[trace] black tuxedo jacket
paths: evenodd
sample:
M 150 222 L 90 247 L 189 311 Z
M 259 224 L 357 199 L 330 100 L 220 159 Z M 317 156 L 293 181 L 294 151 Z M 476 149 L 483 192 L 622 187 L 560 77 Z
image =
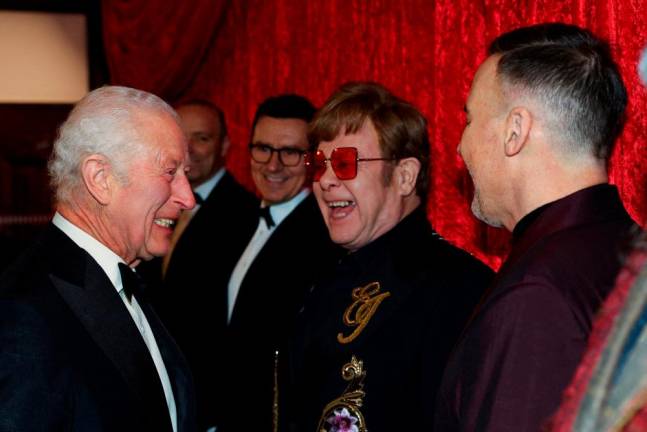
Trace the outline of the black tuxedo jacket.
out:
M 259 201 L 254 195 L 244 189 L 227 171 L 196 213 L 178 241 L 169 263 L 165 279 L 151 295 L 156 310 L 186 357 L 195 379 L 198 408 L 198 423 L 201 430 L 214 425 L 217 408 L 215 404 L 215 394 L 218 390 L 216 372 L 223 366 L 222 361 L 223 354 L 218 347 L 222 342 L 227 321 L 227 285 L 232 271 L 257 226 Z M 146 279 L 159 277 L 161 270 L 161 258 L 146 263 Z M 156 272 L 151 278 L 150 272 Z
M 95 260 L 52 224 L 44 234 L 0 279 L 0 431 L 171 431 L 172 427 L 161 382 L 150 354 L 133 320 L 114 287 Z M 177 407 L 178 431 L 195 431 L 193 384 L 185 360 L 146 300 L 137 298 L 153 332 L 170 378 Z
M 220 370 L 215 391 L 220 397 L 218 403 L 219 419 L 219 432 L 246 431 L 271 431 L 274 394 L 276 350 L 280 361 L 282 361 L 295 318 L 303 304 L 305 297 L 320 274 L 328 271 L 340 256 L 341 250 L 332 243 L 313 194 L 308 195 L 276 228 L 249 268 L 241 284 L 220 354 L 225 360 L 225 368 Z

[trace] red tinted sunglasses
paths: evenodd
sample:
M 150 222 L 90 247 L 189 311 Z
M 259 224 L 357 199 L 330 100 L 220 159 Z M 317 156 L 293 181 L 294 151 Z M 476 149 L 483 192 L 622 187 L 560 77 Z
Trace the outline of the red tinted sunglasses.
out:
M 362 162 L 388 160 L 394 160 L 390 158 L 359 158 L 357 148 L 353 147 L 337 147 L 332 152 L 330 158 L 326 158 L 323 150 L 317 150 L 314 154 L 310 153 L 307 155 L 306 164 L 312 169 L 313 181 L 318 182 L 325 172 L 328 160 L 338 180 L 349 180 L 354 179 L 357 175 L 358 163 Z

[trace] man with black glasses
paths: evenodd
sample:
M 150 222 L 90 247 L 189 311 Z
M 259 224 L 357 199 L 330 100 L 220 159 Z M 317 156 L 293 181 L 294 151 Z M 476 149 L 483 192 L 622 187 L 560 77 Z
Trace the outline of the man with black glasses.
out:
M 429 146 L 426 121 L 418 110 L 379 85 L 370 83 L 350 83 L 337 90 L 317 114 L 310 127 L 309 140 L 316 150 L 309 158 L 314 181 L 313 190 L 332 240 L 348 253 L 316 283 L 298 319 L 296 336 L 291 347 L 291 384 L 286 386 L 291 431 L 431 431 L 435 395 L 446 360 L 452 347 L 492 274 L 491 270 L 465 252 L 449 244 L 431 229 L 425 210 L 428 181 Z
M 277 383 L 279 378 L 278 365 L 282 358 L 284 347 L 295 317 L 318 272 L 327 270 L 335 263 L 338 251 L 330 239 L 315 200 L 306 183 L 305 153 L 308 148 L 307 125 L 316 111 L 307 99 L 296 95 L 281 95 L 265 100 L 258 108 L 253 121 L 249 150 L 252 176 L 261 199 L 256 229 L 239 259 L 222 294 L 223 302 L 226 306 L 226 338 L 215 347 L 225 359 L 225 367 L 213 372 L 221 375 L 213 390 L 218 399 L 213 408 L 218 414 L 218 432 L 245 431 L 272 431 L 276 427 L 279 397 Z

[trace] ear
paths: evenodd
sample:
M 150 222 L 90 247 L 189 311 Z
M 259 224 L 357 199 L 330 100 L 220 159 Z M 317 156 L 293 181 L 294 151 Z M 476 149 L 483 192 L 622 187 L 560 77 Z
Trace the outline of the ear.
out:
M 408 196 L 413 193 L 415 193 L 415 190 L 418 174 L 421 168 L 421 163 L 418 159 L 411 157 L 399 160 L 394 174 L 400 191 L 402 196 Z
M 226 135 L 223 139 L 222 143 L 221 144 L 221 156 L 224 157 L 227 153 L 230 146 L 230 140 L 228 136 Z
M 81 164 L 81 176 L 86 189 L 91 196 L 101 205 L 107 205 L 110 200 L 112 188 L 112 175 L 110 165 L 106 157 L 100 154 L 92 154 L 84 159 Z
M 505 124 L 504 145 L 504 149 L 506 156 L 510 157 L 516 155 L 522 150 L 528 139 L 530 131 L 532 126 L 533 120 L 532 114 L 525 107 L 514 107 L 508 114 Z

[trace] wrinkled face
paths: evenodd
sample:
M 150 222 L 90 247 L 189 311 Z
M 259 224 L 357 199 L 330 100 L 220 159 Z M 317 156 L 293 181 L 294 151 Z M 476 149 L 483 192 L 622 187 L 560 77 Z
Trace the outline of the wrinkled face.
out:
M 128 263 L 138 258 L 148 260 L 155 256 L 165 255 L 168 251 L 173 227 L 182 210 L 190 209 L 196 204 L 185 172 L 188 155 L 185 135 L 172 117 L 167 114 L 142 114 L 138 126 L 138 135 L 149 151 L 141 151 L 131 162 L 128 169 L 128 181 L 126 185 L 120 184 L 117 180 L 113 180 L 113 191 L 110 201 L 105 210 L 115 244 L 112 248 Z
M 183 105 L 176 110 L 181 119 L 183 129 L 188 139 L 190 166 L 187 174 L 192 186 L 198 186 L 210 178 L 218 169 L 224 165 L 224 157 L 227 149 L 221 136 L 222 127 L 218 114 L 206 106 L 198 105 Z
M 395 176 L 390 176 L 390 181 L 385 185 L 385 170 L 392 168 L 393 161 L 367 161 L 358 163 L 357 176 L 350 180 L 338 180 L 329 163 L 319 182 L 313 183 L 313 189 L 331 238 L 334 242 L 351 251 L 357 250 L 373 241 L 394 227 L 401 219 L 404 209 L 403 199 L 396 185 Z M 340 134 L 333 141 L 319 143 L 318 147 L 328 159 L 334 149 L 340 147 L 357 147 L 359 158 L 382 158 L 377 132 L 369 119 L 355 134 Z
M 306 166 L 303 156 L 298 165 L 290 167 L 284 166 L 279 159 L 279 154 L 275 151 L 268 163 L 259 163 L 250 158 L 252 178 L 264 201 L 270 204 L 278 204 L 289 200 L 293 197 L 303 188 L 306 177 Z M 257 123 L 252 138 L 252 144 L 270 145 L 273 149 L 292 148 L 305 151 L 308 149 L 307 132 L 307 123 L 299 119 L 283 119 L 264 116 L 260 118 Z
M 502 91 L 496 75 L 496 67 L 499 56 L 492 56 L 481 65 L 474 78 L 471 90 L 466 103 L 466 123 L 460 143 L 457 150 L 465 163 L 473 181 L 475 190 L 472 205 L 472 211 L 476 217 L 490 225 L 497 227 L 502 226 L 501 209 L 506 195 L 502 187 L 505 180 L 502 166 L 505 114 Z

